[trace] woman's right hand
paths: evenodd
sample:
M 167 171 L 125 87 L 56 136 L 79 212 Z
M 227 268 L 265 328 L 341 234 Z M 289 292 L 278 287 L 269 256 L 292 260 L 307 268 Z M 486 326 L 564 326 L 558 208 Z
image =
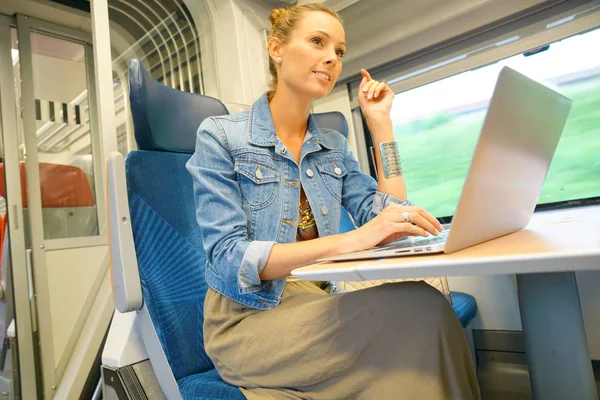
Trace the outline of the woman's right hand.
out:
M 374 246 L 392 242 L 406 236 L 422 236 L 426 237 L 430 234 L 437 236 L 443 228 L 439 221 L 421 207 L 411 206 L 404 206 L 393 204 L 387 207 L 378 215 L 362 227 L 347 233 L 354 236 L 352 241 L 355 245 L 351 251 L 357 251 L 369 249 Z M 404 213 L 408 212 L 408 221 L 404 221 Z

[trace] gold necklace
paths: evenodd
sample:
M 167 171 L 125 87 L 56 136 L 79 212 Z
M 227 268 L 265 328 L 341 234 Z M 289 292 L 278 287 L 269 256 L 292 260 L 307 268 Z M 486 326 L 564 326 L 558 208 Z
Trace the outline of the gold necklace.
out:
M 305 204 L 303 208 L 302 203 L 302 199 L 299 204 L 299 211 L 301 219 L 298 225 L 299 229 L 304 230 L 316 226 L 316 222 L 309 203 L 308 200 L 305 200 Z

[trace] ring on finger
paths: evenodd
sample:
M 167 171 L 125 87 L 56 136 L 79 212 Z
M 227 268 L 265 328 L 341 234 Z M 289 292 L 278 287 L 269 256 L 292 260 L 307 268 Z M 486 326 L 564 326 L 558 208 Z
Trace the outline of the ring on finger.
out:
M 410 222 L 410 215 L 408 211 L 406 211 L 402 213 L 403 221 L 407 223 Z

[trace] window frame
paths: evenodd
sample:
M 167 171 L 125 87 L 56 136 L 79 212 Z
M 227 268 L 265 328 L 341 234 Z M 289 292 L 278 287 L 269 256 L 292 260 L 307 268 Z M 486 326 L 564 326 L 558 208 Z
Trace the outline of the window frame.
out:
M 401 75 L 416 74 L 409 78 L 390 84 L 390 88 L 396 93 L 402 92 L 470 70 L 479 68 L 490 64 L 575 35 L 582 34 L 600 27 L 600 4 L 595 1 L 574 7 L 568 7 L 578 2 L 567 2 L 497 27 L 442 48 L 424 51 L 400 60 L 383 69 L 376 69 L 372 75 L 375 79 L 393 82 Z M 358 106 L 357 94 L 360 76 L 347 83 L 352 109 Z M 513 40 L 517 35 L 519 40 Z

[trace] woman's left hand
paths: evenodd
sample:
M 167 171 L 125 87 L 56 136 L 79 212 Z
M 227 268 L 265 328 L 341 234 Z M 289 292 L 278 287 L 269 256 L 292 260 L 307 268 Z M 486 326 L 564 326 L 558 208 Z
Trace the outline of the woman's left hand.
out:
M 359 86 L 359 92 L 358 99 L 361 110 L 366 116 L 375 115 L 384 115 L 388 116 L 391 110 L 392 102 L 394 98 L 394 94 L 385 81 L 379 81 L 373 80 L 369 73 L 365 69 L 361 69 L 361 73 L 363 76 L 362 80 Z

